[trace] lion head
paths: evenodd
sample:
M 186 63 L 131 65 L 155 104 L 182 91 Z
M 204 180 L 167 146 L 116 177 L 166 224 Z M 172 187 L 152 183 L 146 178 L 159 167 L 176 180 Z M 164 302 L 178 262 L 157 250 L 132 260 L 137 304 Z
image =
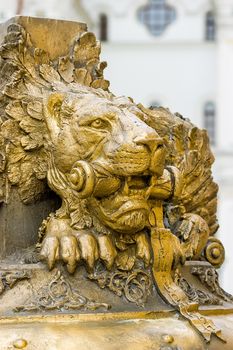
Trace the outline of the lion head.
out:
M 160 177 L 164 171 L 165 151 L 163 141 L 157 132 L 140 119 L 129 107 L 129 100 L 115 97 L 109 93 L 79 86 L 79 92 L 51 93 L 45 103 L 46 124 L 48 129 L 48 148 L 53 158 L 53 167 L 57 168 L 57 172 L 62 175 L 68 187 L 76 191 L 78 199 L 85 199 L 88 211 L 109 228 L 121 233 L 135 233 L 142 230 L 147 224 L 149 211 L 147 193 L 151 177 Z M 59 192 L 61 186 L 52 180 L 48 183 L 55 191 Z

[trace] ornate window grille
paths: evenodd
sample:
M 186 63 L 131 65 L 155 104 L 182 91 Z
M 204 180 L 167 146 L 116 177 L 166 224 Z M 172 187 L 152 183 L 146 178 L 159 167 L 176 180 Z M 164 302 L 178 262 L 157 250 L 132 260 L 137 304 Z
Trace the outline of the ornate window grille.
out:
M 158 36 L 162 35 L 165 30 L 176 18 L 176 12 L 175 8 L 167 4 L 165 0 L 149 0 L 148 4 L 139 8 L 138 13 L 138 17 L 139 21 L 145 25 L 153 36 Z

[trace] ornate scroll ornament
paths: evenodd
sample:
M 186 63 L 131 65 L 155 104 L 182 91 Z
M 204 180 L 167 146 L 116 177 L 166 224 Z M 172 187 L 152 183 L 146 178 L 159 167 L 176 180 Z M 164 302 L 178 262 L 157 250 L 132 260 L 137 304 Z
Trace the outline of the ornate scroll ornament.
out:
M 54 275 L 47 287 L 43 287 L 35 293 L 34 297 L 23 305 L 16 307 L 14 311 L 17 312 L 35 311 L 44 310 L 82 310 L 80 309 L 89 310 L 96 310 L 100 308 L 109 309 L 110 305 L 103 303 L 99 303 L 95 301 L 92 301 L 85 297 L 80 294 L 63 276 L 59 269 Z
M 223 263 L 225 259 L 225 250 L 223 244 L 215 237 L 209 237 L 208 241 L 204 250 L 204 254 L 203 254 L 206 260 L 216 268 L 219 268 Z
M 121 271 L 105 272 L 88 276 L 90 279 L 96 281 L 100 288 L 104 288 L 106 287 L 120 297 L 123 296 L 130 302 L 136 303 L 139 306 L 143 307 L 147 299 L 151 292 L 151 278 L 150 274 L 146 273 L 145 271 L 139 270 L 135 270 L 130 272 Z
M 222 305 L 223 303 L 219 298 L 211 293 L 206 292 L 197 288 L 186 280 L 185 278 L 178 275 L 175 279 L 176 284 L 182 289 L 188 298 L 190 302 L 199 303 L 197 304 L 203 305 L 207 304 L 208 305 Z
M 196 267 L 192 267 L 191 272 L 193 275 L 197 276 L 204 286 L 205 285 L 209 290 L 209 291 L 221 299 L 227 302 L 232 302 L 233 300 L 233 296 L 226 292 L 220 287 L 219 283 L 218 274 L 216 270 L 211 266 L 194 266 Z

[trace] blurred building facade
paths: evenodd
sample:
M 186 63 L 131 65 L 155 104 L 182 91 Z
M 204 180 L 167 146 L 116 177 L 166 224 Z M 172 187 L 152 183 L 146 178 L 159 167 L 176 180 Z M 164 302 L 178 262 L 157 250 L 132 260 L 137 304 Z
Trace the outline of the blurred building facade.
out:
M 102 42 L 102 59 L 107 61 L 109 65 L 104 76 L 111 81 L 111 90 L 116 94 L 131 96 L 137 102 L 142 102 L 145 106 L 158 105 L 169 107 L 172 112 L 179 112 L 197 125 L 208 130 L 216 160 L 214 170 L 215 179 L 220 184 L 219 199 L 219 215 L 220 229 L 218 235 L 225 245 L 226 251 L 226 262 L 221 274 L 224 287 L 233 293 L 233 280 L 229 279 L 233 262 L 232 248 L 233 244 L 233 230 L 231 226 L 233 209 L 233 118 L 232 114 L 233 94 L 233 0 L 88 0 L 68 0 L 64 1 L 50 0 L 43 1 L 35 0 L 9 0 L 0 2 L 0 20 L 5 20 L 16 14 L 44 17 L 61 18 L 88 23 L 89 30 L 93 31 Z

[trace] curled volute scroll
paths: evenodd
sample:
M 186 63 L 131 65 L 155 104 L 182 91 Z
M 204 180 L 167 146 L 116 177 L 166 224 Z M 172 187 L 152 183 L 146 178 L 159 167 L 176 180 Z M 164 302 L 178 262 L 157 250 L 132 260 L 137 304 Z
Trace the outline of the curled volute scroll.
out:
M 1 64 L 1 186 L 2 202 L 6 201 L 12 188 L 17 188 L 22 202 L 26 204 L 39 200 L 49 188 L 59 196 L 62 202 L 60 208 L 48 216 L 41 224 L 35 252 L 51 269 L 63 262 L 70 274 L 75 274 L 83 264 L 86 269 L 87 277 L 102 288 L 107 287 L 120 296 L 125 295 L 128 301 L 145 304 L 145 294 L 153 283 L 164 300 L 179 310 L 202 334 L 208 342 L 213 332 L 221 338 L 221 332 L 208 320 L 193 311 L 199 306 L 190 302 L 187 296 L 175 282 L 175 271 L 186 261 L 206 261 L 218 268 L 224 260 L 224 248 L 214 235 L 218 227 L 216 216 L 217 186 L 213 181 L 211 171 L 213 160 L 206 131 L 198 129 L 188 120 L 163 108 L 148 109 L 136 104 L 130 98 L 114 96 L 109 90 L 109 82 L 102 77 L 106 63 L 99 61 L 100 45 L 93 34 L 84 31 L 72 42 L 67 55 L 51 60 L 46 52 L 32 45 L 28 32 L 18 24 L 10 24 L 0 50 Z

